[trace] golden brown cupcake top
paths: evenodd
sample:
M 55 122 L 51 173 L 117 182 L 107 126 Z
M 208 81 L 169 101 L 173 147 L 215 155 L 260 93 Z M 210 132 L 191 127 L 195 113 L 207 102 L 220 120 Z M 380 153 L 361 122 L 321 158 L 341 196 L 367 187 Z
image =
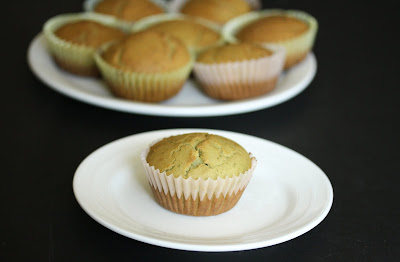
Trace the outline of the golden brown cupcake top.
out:
M 237 44 L 226 44 L 221 46 L 210 48 L 200 54 L 197 58 L 197 62 L 208 64 L 241 61 L 260 58 L 270 56 L 273 52 L 267 49 L 254 44 L 246 43 L 239 43 Z
M 186 46 L 178 39 L 166 33 L 153 31 L 143 31 L 131 35 L 107 48 L 102 55 L 103 59 L 114 67 L 130 72 L 143 73 L 159 73 L 170 72 L 179 69 L 188 64 L 191 60 L 190 54 Z
M 247 25 L 239 31 L 236 35 L 237 38 L 242 41 L 259 42 L 276 42 L 285 41 L 296 37 L 301 35 L 306 32 L 309 28 L 307 23 L 297 18 L 283 15 L 275 15 L 262 18 L 258 20 Z
M 164 13 L 163 9 L 154 3 L 148 0 L 103 0 L 97 4 L 94 8 L 95 12 L 114 16 L 122 20 L 131 21 L 136 21 L 144 17 L 157 14 Z
M 173 174 L 175 178 L 181 176 L 185 178 L 191 177 L 195 179 L 201 178 L 205 179 L 209 178 L 213 179 L 237 176 L 245 172 L 251 168 L 251 160 L 249 155 L 243 147 L 231 140 L 221 136 L 204 133 L 191 133 L 189 134 L 179 135 L 166 138 L 155 144 L 151 147 L 147 157 L 147 162 L 156 169 L 159 169 L 161 173 L 165 171 L 167 175 Z
M 235 17 L 248 12 L 252 10 L 250 6 L 245 0 L 190 0 L 185 4 L 184 4 L 180 11 L 181 13 L 192 16 L 203 18 L 208 20 L 213 21 L 219 24 L 223 24 L 229 20 Z
M 175 20 L 164 21 L 151 26 L 146 30 L 153 30 L 168 33 L 182 40 L 188 47 L 196 49 L 204 47 L 210 46 L 218 42 L 221 38 L 220 34 L 214 30 L 206 26 L 192 20 L 186 19 L 179 19 Z
M 80 45 L 96 48 L 105 43 L 117 39 L 121 38 L 126 35 L 120 30 L 116 28 L 110 27 L 93 21 L 85 20 L 69 23 L 62 26 L 55 31 L 55 35 L 60 38 L 68 42 Z

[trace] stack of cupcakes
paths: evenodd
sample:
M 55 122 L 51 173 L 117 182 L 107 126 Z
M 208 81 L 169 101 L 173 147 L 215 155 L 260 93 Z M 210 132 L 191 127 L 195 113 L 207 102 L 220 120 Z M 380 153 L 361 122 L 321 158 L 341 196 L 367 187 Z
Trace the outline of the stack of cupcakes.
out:
M 232 0 L 175 0 L 168 3 L 161 0 L 89 0 L 85 2 L 86 13 L 59 15 L 47 21 L 43 29 L 50 51 L 56 63 L 62 68 L 71 73 L 88 76 L 102 75 L 112 93 L 119 97 L 140 102 L 160 102 L 173 97 L 180 92 L 188 78 L 193 77 L 207 96 L 222 100 L 237 100 L 257 97 L 271 92 L 276 86 L 283 71 L 291 68 L 303 61 L 312 49 L 318 26 L 316 19 L 304 12 L 292 10 L 258 10 L 260 1 Z

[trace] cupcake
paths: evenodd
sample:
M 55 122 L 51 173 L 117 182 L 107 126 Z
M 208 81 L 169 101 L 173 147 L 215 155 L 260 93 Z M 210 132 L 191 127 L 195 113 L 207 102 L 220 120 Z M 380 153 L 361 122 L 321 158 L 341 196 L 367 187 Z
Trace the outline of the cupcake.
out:
M 122 40 L 103 46 L 95 55 L 95 60 L 100 70 L 105 81 L 115 95 L 124 98 L 137 101 L 150 102 L 157 102 L 165 100 L 175 95 L 180 91 L 192 68 L 193 58 L 187 47 L 178 39 L 166 33 L 151 31 L 142 31 L 130 35 Z
M 158 14 L 164 13 L 165 11 L 164 7 L 158 2 L 149 0 L 102 0 L 96 1 L 90 9 L 94 12 L 112 16 L 124 21 L 129 22 L 133 22 L 145 17 Z
M 204 133 L 189 133 L 165 138 L 152 145 L 140 155 L 153 193 L 158 203 L 165 208 L 176 213 L 195 216 L 208 216 L 220 214 L 233 208 L 239 200 L 247 185 L 254 171 L 256 164 L 256 159 L 241 146 L 235 142 L 222 136 Z
M 286 50 L 286 59 L 284 68 L 287 69 L 304 60 L 308 53 L 312 50 L 318 26 L 317 21 L 310 15 L 304 12 L 295 10 L 265 10 L 258 12 L 254 12 L 240 16 L 228 22 L 223 29 L 223 34 L 227 41 L 234 42 L 248 42 L 269 45 L 282 45 Z
M 198 19 L 178 14 L 165 14 L 161 15 L 157 15 L 143 19 L 134 24 L 132 28 L 133 31 L 151 30 L 168 33 L 178 38 L 195 53 L 197 53 L 210 47 L 222 44 L 224 40 L 220 32 L 220 28 L 216 25 L 205 20 Z
M 227 44 L 209 49 L 203 52 L 198 56 L 194 66 L 194 75 L 207 95 L 216 99 L 229 100 L 237 100 L 259 96 L 267 93 L 274 89 L 276 85 L 284 64 L 285 58 L 285 52 L 283 48 L 269 48 L 249 43 L 238 43 L 236 44 Z
M 119 39 L 126 35 L 121 29 L 120 24 L 114 19 L 94 14 L 66 14 L 59 15 L 48 20 L 45 24 L 43 29 L 44 35 L 47 41 L 49 51 L 57 64 L 63 69 L 71 73 L 86 76 L 94 76 L 98 75 L 98 70 L 94 61 L 93 55 L 98 48 L 105 43 Z
M 173 1 L 170 5 L 171 11 L 179 12 L 186 15 L 206 19 L 216 23 L 222 25 L 231 19 L 235 17 L 246 13 L 251 11 L 251 6 L 247 1 L 243 0 L 192 0 L 182 1 Z

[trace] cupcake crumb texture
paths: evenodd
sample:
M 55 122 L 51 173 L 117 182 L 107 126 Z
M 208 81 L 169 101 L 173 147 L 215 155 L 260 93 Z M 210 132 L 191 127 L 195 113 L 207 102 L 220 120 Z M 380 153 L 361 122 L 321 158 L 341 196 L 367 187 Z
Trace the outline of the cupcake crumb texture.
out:
M 149 165 L 153 166 L 161 172 L 166 172 L 167 175 L 173 174 L 176 177 L 181 176 L 185 178 L 191 177 L 195 179 L 201 178 L 205 179 L 209 178 L 213 179 L 237 176 L 245 172 L 251 168 L 251 160 L 247 151 L 237 143 L 229 139 L 216 135 L 204 133 L 192 133 L 165 138 L 151 147 L 147 157 L 147 161 Z

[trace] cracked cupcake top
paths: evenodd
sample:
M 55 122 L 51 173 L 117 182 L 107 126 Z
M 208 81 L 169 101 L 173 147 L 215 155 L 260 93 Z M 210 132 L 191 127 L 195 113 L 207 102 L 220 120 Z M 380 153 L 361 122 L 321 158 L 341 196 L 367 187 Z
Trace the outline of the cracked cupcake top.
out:
M 248 152 L 242 146 L 231 140 L 221 136 L 204 133 L 190 133 L 166 138 L 158 142 L 151 147 L 147 157 L 147 162 L 156 169 L 159 169 L 161 173 L 165 171 L 168 175 L 173 174 L 175 178 L 181 176 L 184 178 L 192 177 L 194 179 L 202 178 L 204 179 L 211 178 L 215 180 L 219 177 L 223 178 L 228 177 L 237 176 L 245 172 L 251 168 L 251 159 Z
M 153 25 L 146 30 L 153 30 L 161 32 L 165 32 L 170 34 L 180 39 L 188 46 L 192 48 L 200 48 L 209 46 L 215 44 L 220 40 L 221 36 L 218 32 L 206 26 L 192 20 L 188 19 L 177 19 L 175 20 L 163 21 Z
M 164 13 L 163 9 L 151 1 L 147 0 L 103 0 L 96 5 L 94 9 L 95 12 L 110 15 L 126 21 L 136 21 L 144 17 L 157 14 Z

